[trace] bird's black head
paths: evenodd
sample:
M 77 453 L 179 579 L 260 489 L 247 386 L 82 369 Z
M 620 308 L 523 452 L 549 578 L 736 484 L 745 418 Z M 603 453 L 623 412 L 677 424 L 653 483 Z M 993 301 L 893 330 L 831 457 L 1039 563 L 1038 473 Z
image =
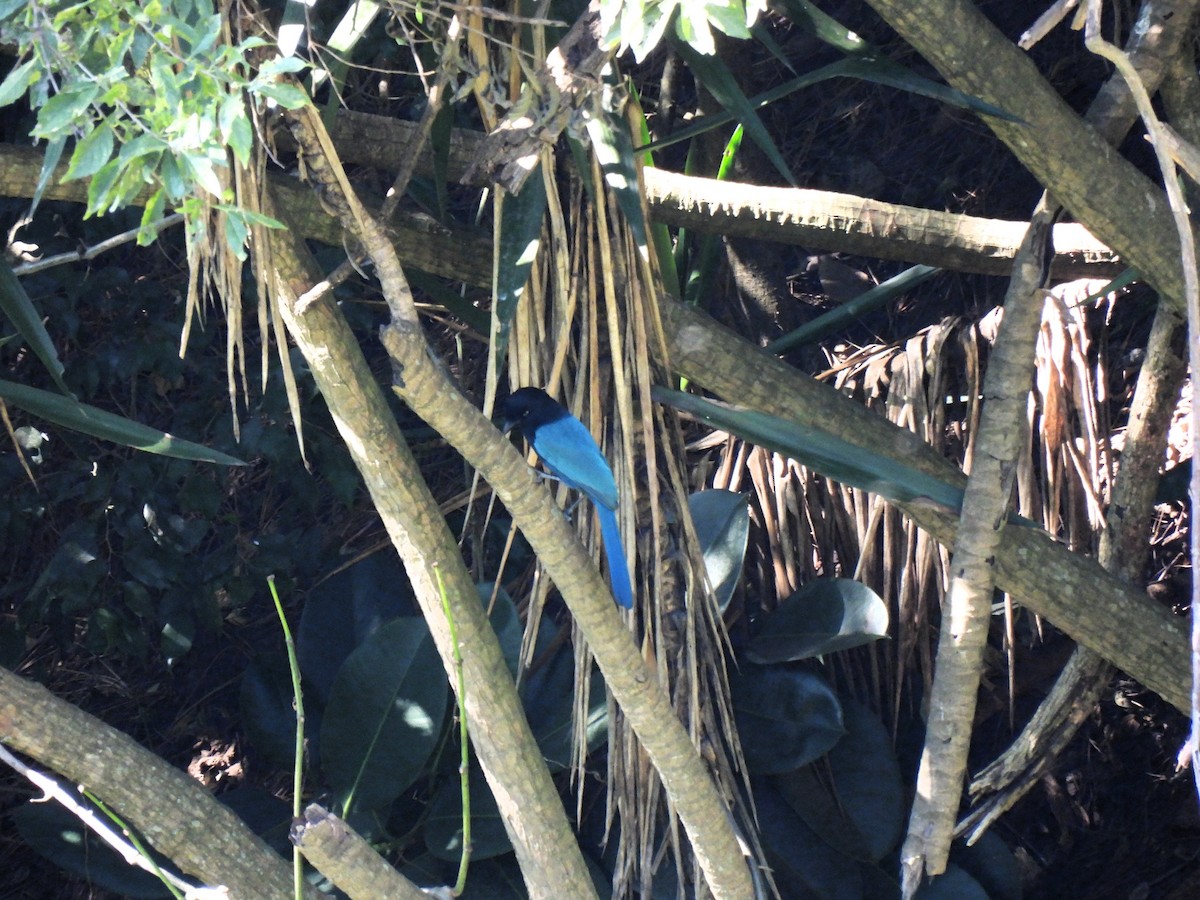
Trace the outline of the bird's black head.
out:
M 539 427 L 565 417 L 568 413 L 560 404 L 539 388 L 525 387 L 517 390 L 503 402 L 503 429 L 506 433 L 514 428 L 520 428 L 527 438 L 531 438 Z

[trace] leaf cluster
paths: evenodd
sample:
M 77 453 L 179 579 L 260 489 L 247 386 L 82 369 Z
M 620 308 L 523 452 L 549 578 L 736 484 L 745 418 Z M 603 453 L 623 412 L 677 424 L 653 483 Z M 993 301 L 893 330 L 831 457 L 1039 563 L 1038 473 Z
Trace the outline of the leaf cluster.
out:
M 307 102 L 301 90 L 278 79 L 305 67 L 302 59 L 262 57 L 266 42 L 257 36 L 231 43 L 226 19 L 206 0 L 140 3 L 128 0 L 105 3 L 0 3 L 0 40 L 18 46 L 19 61 L 0 85 L 0 107 L 27 95 L 37 117 L 31 135 L 48 143 L 43 183 L 71 144 L 64 180 L 89 178 L 86 215 L 98 215 L 129 205 L 146 193 L 138 243 L 151 243 L 165 211 L 178 208 L 194 219 L 202 208 L 196 187 L 241 223 L 240 234 L 230 231 L 230 243 L 240 252 L 248 223 L 270 225 L 267 218 L 230 205 L 234 197 L 222 172 L 230 167 L 229 153 L 242 165 L 249 164 L 254 132 L 250 109 L 267 100 L 292 108 Z

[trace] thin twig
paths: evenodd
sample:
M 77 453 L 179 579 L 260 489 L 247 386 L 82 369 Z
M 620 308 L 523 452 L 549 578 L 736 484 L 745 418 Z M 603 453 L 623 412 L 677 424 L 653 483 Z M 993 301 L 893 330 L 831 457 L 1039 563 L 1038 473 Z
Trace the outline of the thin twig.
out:
M 92 246 L 75 251 L 68 252 L 14 267 L 14 273 L 19 276 L 28 275 L 58 266 L 91 259 L 136 239 L 143 229 L 135 228 L 109 238 Z M 182 223 L 185 218 L 183 214 L 176 214 L 163 218 L 153 229 L 157 232 Z
M 81 803 L 59 780 L 25 764 L 0 743 L 0 762 L 4 762 L 27 779 L 44 793 L 38 802 L 53 799 L 78 818 L 82 823 L 125 859 L 128 864 L 142 869 L 160 878 L 173 888 L 183 892 L 187 900 L 214 900 L 227 897 L 228 893 L 225 887 L 194 886 L 176 875 L 162 869 L 133 845 L 128 839 L 117 833 L 109 823 L 101 820 L 94 810 Z

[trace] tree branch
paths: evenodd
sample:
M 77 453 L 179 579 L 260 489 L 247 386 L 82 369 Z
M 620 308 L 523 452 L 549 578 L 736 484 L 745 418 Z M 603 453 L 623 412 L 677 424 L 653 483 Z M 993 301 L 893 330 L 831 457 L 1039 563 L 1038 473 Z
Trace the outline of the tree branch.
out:
M 225 885 L 233 897 L 289 900 L 293 897 L 290 865 L 247 828 L 235 814 L 205 791 L 199 784 L 123 734 L 76 707 L 53 696 L 42 686 L 0 667 L 0 741 L 88 789 L 115 810 L 184 871 L 211 885 Z

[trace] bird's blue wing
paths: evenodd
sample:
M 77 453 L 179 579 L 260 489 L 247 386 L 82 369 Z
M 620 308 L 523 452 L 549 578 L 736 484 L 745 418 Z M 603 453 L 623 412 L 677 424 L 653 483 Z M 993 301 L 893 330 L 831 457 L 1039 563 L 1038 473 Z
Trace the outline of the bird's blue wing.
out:
M 607 508 L 597 504 L 596 509 L 600 521 L 603 544 L 608 563 L 611 588 L 616 602 L 625 609 L 631 608 L 633 603 L 633 594 L 630 577 L 615 513 Z
M 579 420 L 572 416 L 566 416 L 538 426 L 531 438 L 531 443 L 543 463 L 550 472 L 569 486 L 583 492 L 599 507 L 606 507 L 610 512 L 617 507 L 618 495 L 612 471 L 591 434 Z

